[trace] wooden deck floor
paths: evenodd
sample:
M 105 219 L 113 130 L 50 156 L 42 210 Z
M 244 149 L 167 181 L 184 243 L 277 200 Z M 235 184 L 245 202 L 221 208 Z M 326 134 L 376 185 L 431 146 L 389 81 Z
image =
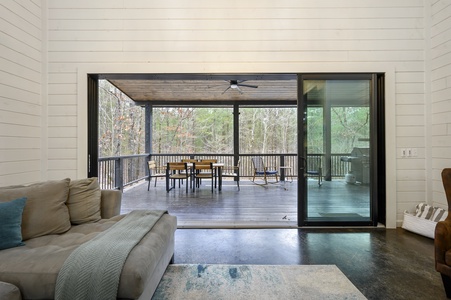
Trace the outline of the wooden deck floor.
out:
M 147 182 L 135 186 L 124 191 L 122 203 L 122 214 L 135 209 L 158 209 L 167 210 L 178 218 L 178 224 L 179 228 L 282 228 L 297 227 L 297 182 L 284 182 L 262 186 L 256 185 L 246 178 L 240 181 L 240 192 L 233 181 L 224 181 L 222 192 L 215 190 L 212 194 L 209 183 L 205 183 L 194 192 L 190 191 L 186 193 L 184 187 L 174 189 L 166 193 L 164 180 L 159 180 L 155 188 L 151 182 L 150 190 L 147 192 Z M 310 198 L 309 217 L 326 213 L 357 213 L 363 216 L 368 215 L 368 201 L 365 196 L 366 187 L 347 186 L 343 181 L 325 182 L 319 189 L 314 181 L 309 182 Z

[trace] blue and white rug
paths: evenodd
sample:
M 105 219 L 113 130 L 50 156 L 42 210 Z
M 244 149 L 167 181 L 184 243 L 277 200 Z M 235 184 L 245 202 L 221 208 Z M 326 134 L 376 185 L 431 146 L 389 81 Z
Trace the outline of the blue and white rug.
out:
M 172 264 L 168 267 L 152 299 L 156 300 L 165 299 L 212 299 L 216 300 L 225 299 L 237 300 L 242 299 L 285 299 L 322 299 L 367 299 L 335 265 L 208 265 Z

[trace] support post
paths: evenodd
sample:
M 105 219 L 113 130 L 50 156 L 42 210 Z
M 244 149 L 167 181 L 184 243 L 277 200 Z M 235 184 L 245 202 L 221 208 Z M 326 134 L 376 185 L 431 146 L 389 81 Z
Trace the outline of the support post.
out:
M 236 166 L 240 157 L 239 136 L 239 113 L 240 115 L 239 108 L 239 104 L 234 104 L 233 109 L 233 141 L 234 145 L 233 146 L 234 156 L 234 160 L 233 165 Z M 239 170 L 238 171 L 238 176 L 234 178 L 235 181 L 239 181 L 240 177 Z
M 285 181 L 285 168 L 280 168 L 280 181 Z M 285 166 L 285 157 L 284 155 L 280 155 L 280 161 L 279 165 L 282 167 L 283 166 Z
M 149 154 L 147 161 L 151 160 L 153 143 L 152 145 L 153 127 L 153 106 L 150 104 L 146 103 L 144 108 L 145 110 L 145 153 Z M 146 168 L 146 180 L 150 180 L 150 174 L 148 168 Z
M 123 159 L 119 157 L 116 161 L 115 159 L 115 182 L 116 188 L 122 191 L 123 191 Z

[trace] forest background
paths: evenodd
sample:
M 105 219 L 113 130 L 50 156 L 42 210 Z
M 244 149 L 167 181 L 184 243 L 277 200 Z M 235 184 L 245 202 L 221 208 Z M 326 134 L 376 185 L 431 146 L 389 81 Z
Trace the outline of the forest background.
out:
M 229 107 L 153 107 L 152 153 L 169 154 L 185 153 L 222 154 L 233 154 L 233 109 Z M 138 154 L 145 154 L 145 110 L 107 81 L 102 79 L 99 83 L 99 157 L 107 157 Z M 283 107 L 240 107 L 240 133 L 240 153 L 249 154 L 279 154 L 297 154 L 297 110 L 295 106 Z M 332 107 L 332 153 L 350 153 L 354 147 L 359 146 L 359 140 L 369 137 L 369 109 L 365 107 Z M 324 149 L 323 128 L 323 107 L 312 107 L 307 110 L 308 153 L 313 154 L 322 154 Z

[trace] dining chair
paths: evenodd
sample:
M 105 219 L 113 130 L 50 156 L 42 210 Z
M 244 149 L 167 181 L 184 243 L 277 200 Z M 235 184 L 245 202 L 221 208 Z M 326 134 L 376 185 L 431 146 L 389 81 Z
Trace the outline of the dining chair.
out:
M 186 180 L 186 192 L 188 192 L 188 186 L 190 175 L 189 170 L 187 166 L 187 163 L 181 162 L 169 162 L 167 163 L 166 174 L 166 186 L 167 192 L 168 192 L 175 187 L 175 180 L 179 180 L 179 189 L 180 187 L 180 182 L 184 180 Z M 169 187 L 170 182 L 173 182 L 172 183 L 171 187 Z
M 156 187 L 157 181 L 158 178 L 162 178 L 166 177 L 166 174 L 165 167 L 161 167 L 157 166 L 156 161 L 152 160 L 150 161 L 148 161 L 147 166 L 148 164 L 149 179 L 148 186 L 148 190 L 149 192 L 150 184 L 152 178 L 155 178 L 155 182 L 154 186 Z
M 213 181 L 215 176 L 214 171 L 213 163 L 198 162 L 193 164 L 193 169 L 192 171 L 194 184 L 193 185 L 193 192 L 197 186 L 199 189 L 202 178 L 203 179 L 211 179 L 211 192 L 213 192 L 214 181 Z
M 240 192 L 239 177 L 240 159 L 239 159 L 236 166 L 226 166 L 222 168 L 222 177 L 230 178 L 234 178 L 235 182 L 236 181 L 238 189 Z
M 266 185 L 269 183 L 276 183 L 279 181 L 278 178 L 278 172 L 276 168 L 271 166 L 265 166 L 263 159 L 259 156 L 256 156 L 251 158 L 251 159 L 253 166 L 254 172 L 252 181 L 256 184 L 260 184 L 255 182 L 255 178 L 258 177 L 263 177 L 263 179 L 265 183 L 259 185 Z M 275 176 L 275 182 L 269 182 L 267 178 L 271 176 Z
M 200 159 L 200 162 L 203 163 L 216 163 L 219 161 L 216 159 Z M 215 187 L 216 189 L 217 178 L 218 174 L 215 172 L 214 171 L 215 181 Z M 200 184 L 202 183 L 202 179 L 200 179 Z M 216 169 L 215 170 L 216 172 Z
M 189 164 L 188 169 L 187 174 L 188 172 L 190 176 L 192 175 L 191 172 L 190 167 L 189 165 L 190 165 L 199 161 L 198 159 L 188 158 L 190 159 L 181 159 L 181 162 Z M 183 174 L 186 172 L 184 171 L 179 172 Z

